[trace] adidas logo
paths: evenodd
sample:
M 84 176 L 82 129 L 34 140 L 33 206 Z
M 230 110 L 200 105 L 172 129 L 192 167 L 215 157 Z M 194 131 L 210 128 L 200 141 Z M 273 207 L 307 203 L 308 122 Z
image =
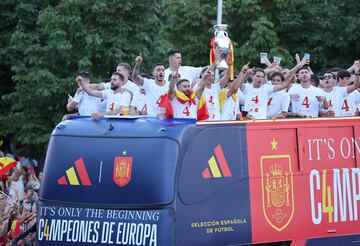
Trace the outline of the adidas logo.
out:
M 202 177 L 205 179 L 213 178 L 232 177 L 232 174 L 230 170 L 226 160 L 220 144 L 214 149 L 215 156 L 213 155 L 208 161 L 208 163 L 209 167 L 205 168 L 202 173 Z
M 85 166 L 82 158 L 81 158 L 75 161 L 75 169 L 74 166 L 71 167 L 66 170 L 66 175 L 63 176 L 58 179 L 57 182 L 60 185 L 75 185 L 90 186 L 92 185 L 90 180 Z

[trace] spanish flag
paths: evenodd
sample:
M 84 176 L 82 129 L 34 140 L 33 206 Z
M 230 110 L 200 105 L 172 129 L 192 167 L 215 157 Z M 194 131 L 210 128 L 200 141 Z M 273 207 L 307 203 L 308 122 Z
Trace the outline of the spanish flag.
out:
M 229 70 L 230 76 L 230 80 L 233 80 L 234 78 L 234 51 L 232 41 L 230 44 L 230 65 Z M 214 51 L 214 45 L 216 36 L 214 35 L 211 40 L 210 45 L 210 64 L 213 64 L 215 58 Z
M 1 157 L 0 160 L 0 176 L 4 175 L 8 170 L 10 170 L 17 165 L 17 163 L 14 159 L 7 157 Z
M 16 219 L 12 221 L 11 226 L 11 228 L 9 234 L 10 238 L 13 239 L 17 237 L 17 236 L 21 234 L 21 230 L 20 226 L 22 223 L 17 217 Z
M 173 112 L 170 100 L 170 97 L 168 93 L 166 93 L 160 97 L 160 101 L 159 106 L 165 108 L 165 117 L 168 118 L 172 118 L 173 116 Z M 208 119 L 209 116 L 207 107 L 206 102 L 204 96 L 202 96 L 197 106 L 197 120 L 204 120 Z M 175 95 L 179 102 L 183 104 L 188 103 L 191 105 L 196 105 L 196 99 L 195 101 L 196 94 L 193 90 L 192 92 L 191 90 L 190 97 L 186 96 L 184 93 L 177 90 L 175 90 Z
M 197 112 L 197 120 L 201 121 L 203 120 L 207 120 L 209 117 L 208 109 L 207 106 L 206 101 L 204 96 L 202 94 L 202 96 L 198 103 Z
M 161 107 L 165 109 L 165 117 L 168 118 L 173 118 L 173 112 L 171 104 L 170 99 L 169 93 L 168 92 L 160 96 L 159 108 L 160 107 Z
M 224 108 L 225 101 L 227 98 L 228 88 L 224 88 L 224 89 L 220 91 L 219 96 L 219 101 L 220 109 L 222 112 L 223 106 Z M 231 96 L 232 99 L 235 103 L 237 99 L 237 94 L 235 93 L 231 95 Z

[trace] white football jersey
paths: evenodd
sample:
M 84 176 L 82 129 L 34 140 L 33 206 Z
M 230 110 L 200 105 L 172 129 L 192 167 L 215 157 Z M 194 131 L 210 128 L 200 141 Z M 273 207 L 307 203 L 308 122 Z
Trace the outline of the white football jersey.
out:
M 248 112 L 249 116 L 250 116 L 256 119 L 266 119 L 267 117 L 267 105 L 268 99 L 273 92 L 274 86 L 275 85 L 265 84 L 258 88 L 254 88 L 252 84 L 245 84 L 245 88 L 243 92 L 245 97 L 245 101 L 244 110 Z
M 203 97 L 204 95 L 206 101 L 207 107 L 209 113 L 209 117 L 208 120 L 220 120 L 221 118 L 219 100 L 219 94 L 221 90 L 219 83 L 216 83 L 211 85 L 211 88 L 205 87 L 204 91 L 203 92 Z M 194 91 L 198 90 L 197 89 L 197 86 L 195 86 Z
M 356 90 L 349 94 L 348 94 L 341 100 L 339 105 L 340 109 L 339 109 L 341 113 L 340 112 L 340 116 L 354 116 L 356 112 L 357 108 L 357 104 L 359 104 L 360 100 L 360 93 Z M 347 87 L 342 87 L 345 88 Z
M 171 104 L 173 111 L 173 117 L 176 118 L 183 118 L 196 119 L 197 117 L 197 108 L 198 100 L 199 99 L 195 98 L 196 104 L 191 103 L 191 104 L 188 102 L 183 104 L 179 102 L 179 101 L 176 96 L 175 96 L 173 100 L 172 99 Z
M 267 108 L 267 118 L 270 119 L 275 115 L 277 115 L 282 112 L 287 112 L 289 107 L 290 102 L 290 98 L 288 94 L 283 90 L 280 91 L 274 92 L 273 92 L 268 99 Z
M 221 120 L 236 120 L 236 115 L 239 114 L 240 114 L 239 103 L 239 96 L 238 98 L 237 96 L 235 101 L 234 98 L 230 96 L 226 98 L 221 112 Z
M 299 95 L 299 99 L 297 100 L 291 100 L 292 108 L 292 113 L 296 113 L 310 117 L 318 117 L 319 115 L 319 110 L 321 106 L 321 105 L 317 98 L 319 96 L 324 96 L 324 94 L 322 90 L 313 86 L 311 86 L 308 88 L 303 88 L 301 85 L 297 84 L 293 84 L 291 88 L 289 89 L 288 94 L 290 95 L 295 94 Z
M 100 111 L 100 106 L 101 100 L 100 98 L 88 95 L 85 91 L 79 91 L 81 92 L 77 92 L 73 98 L 73 101 L 77 103 L 77 104 L 79 115 L 90 115 L 93 113 Z
M 155 80 L 151 79 L 148 79 L 144 78 L 144 80 L 143 87 L 146 93 L 146 98 L 147 112 L 149 116 L 153 116 L 154 117 L 158 116 L 161 112 L 161 110 L 159 106 L 161 96 L 168 92 L 169 88 L 169 84 L 167 81 L 164 86 L 160 86 L 155 83 Z
M 347 88 L 345 87 L 334 87 L 332 91 L 330 92 L 325 92 L 324 90 L 324 95 L 329 105 L 328 110 L 330 110 L 334 112 L 335 114 L 335 116 L 341 116 L 342 112 L 343 102 L 345 98 L 347 95 Z
M 112 90 L 103 90 L 102 93 L 102 98 L 106 99 L 107 103 L 106 111 L 112 111 L 117 109 L 121 107 L 128 108 L 129 108 L 131 98 L 131 94 L 129 92 L 125 91 L 122 93 L 116 93 Z

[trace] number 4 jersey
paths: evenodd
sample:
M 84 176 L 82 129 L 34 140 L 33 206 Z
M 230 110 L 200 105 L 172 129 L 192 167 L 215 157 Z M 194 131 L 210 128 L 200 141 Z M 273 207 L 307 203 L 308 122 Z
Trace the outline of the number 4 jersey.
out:
M 301 85 L 297 84 L 293 84 L 291 88 L 289 89 L 288 93 L 290 96 L 296 94 L 294 95 L 299 95 L 299 99 L 297 100 L 291 100 L 292 108 L 292 112 L 295 113 L 310 117 L 318 117 L 319 115 L 319 110 L 321 105 L 317 98 L 317 97 L 322 96 L 324 96 L 324 92 L 320 89 L 313 86 L 311 86 L 308 88 L 303 88 Z
M 244 94 L 245 98 L 245 105 L 244 109 L 248 112 L 249 116 L 253 117 L 255 119 L 266 119 L 267 117 L 267 107 L 268 99 L 271 95 L 273 93 L 274 85 L 269 84 L 265 84 L 258 88 L 254 88 L 252 84 L 245 84 Z

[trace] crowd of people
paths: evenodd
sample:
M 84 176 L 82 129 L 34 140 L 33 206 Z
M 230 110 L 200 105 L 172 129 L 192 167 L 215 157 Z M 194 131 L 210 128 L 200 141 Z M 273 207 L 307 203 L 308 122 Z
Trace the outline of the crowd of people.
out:
M 72 115 L 91 115 L 93 119 L 98 119 L 108 115 L 143 115 L 162 118 L 190 118 L 200 120 L 236 120 L 251 119 L 255 120 L 294 117 L 325 117 L 354 116 L 359 115 L 360 102 L 359 83 L 360 61 L 355 61 L 349 69 L 333 68 L 321 75 L 314 74 L 310 67 L 309 56 L 304 56 L 301 60 L 298 54 L 295 55 L 296 65 L 290 69 L 280 66 L 279 61 L 271 62 L 265 57 L 266 68 L 250 68 L 250 63 L 244 65 L 236 77 L 230 73 L 231 69 L 217 68 L 220 57 L 219 51 L 215 51 L 215 60 L 211 65 L 204 67 L 198 67 L 182 66 L 182 60 L 180 51 L 171 49 L 168 53 L 169 67 L 165 69 L 164 65 L 160 63 L 154 63 L 151 76 L 140 72 L 143 57 L 137 55 L 133 69 L 126 63 L 119 63 L 109 82 L 91 83 L 90 75 L 86 72 L 80 72 L 75 79 L 79 87 L 73 97 L 69 95 L 67 106 L 67 111 L 78 111 L 74 113 L 65 115 L 63 119 L 67 119 Z M 231 59 L 225 58 L 230 68 Z
M 15 156 L 10 153 L 3 153 L 0 149 L 0 162 L 5 159 L 10 159 L 16 161 L 17 163 L 14 167 L 4 173 L 0 170 L 0 246 L 11 245 L 35 245 L 36 241 L 36 230 L 35 228 L 36 222 L 38 194 L 42 173 L 36 174 L 35 170 L 37 166 L 37 161 L 20 156 Z

